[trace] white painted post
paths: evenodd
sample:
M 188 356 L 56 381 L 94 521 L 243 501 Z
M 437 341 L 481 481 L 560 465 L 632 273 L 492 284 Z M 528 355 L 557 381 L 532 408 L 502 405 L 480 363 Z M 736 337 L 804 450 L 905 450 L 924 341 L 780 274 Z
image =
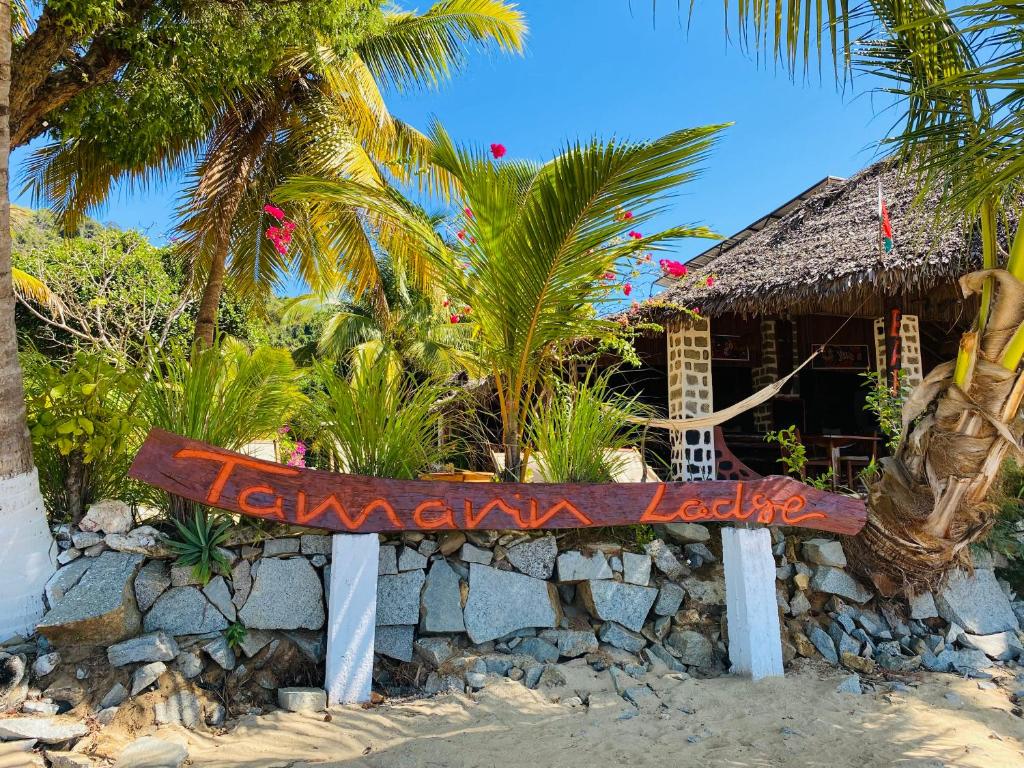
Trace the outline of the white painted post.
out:
M 784 676 L 780 628 L 775 587 L 776 573 L 771 548 L 771 537 L 768 528 L 744 528 L 722 527 L 722 536 L 729 646 L 732 673 L 749 675 L 755 680 L 772 676 Z
M 326 689 L 329 705 L 368 702 L 371 694 L 375 632 L 379 543 L 378 533 L 365 534 L 338 534 L 333 536 L 327 623 Z

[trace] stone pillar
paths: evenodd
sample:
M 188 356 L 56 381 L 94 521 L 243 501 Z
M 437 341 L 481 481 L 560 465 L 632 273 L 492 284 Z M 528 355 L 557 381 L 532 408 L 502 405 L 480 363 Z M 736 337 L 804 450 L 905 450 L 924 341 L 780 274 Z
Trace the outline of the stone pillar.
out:
M 919 320 L 918 316 L 903 314 L 901 321 L 900 330 L 902 366 L 904 381 L 912 388 L 920 384 L 923 379 L 923 364 L 920 339 Z M 875 318 L 874 325 L 875 348 L 876 358 L 876 370 L 886 371 L 886 351 L 885 342 L 886 318 Z
M 666 333 L 668 372 L 668 413 L 670 418 L 689 418 L 710 415 L 713 411 L 711 357 L 710 321 L 704 318 L 666 324 Z M 694 430 L 671 430 L 672 480 L 715 480 L 715 452 L 713 428 Z
M 768 528 L 745 528 L 722 527 L 723 562 L 725 574 L 726 606 L 731 673 L 750 676 L 754 679 L 784 675 L 778 605 L 775 590 L 776 569 L 771 550 L 771 537 Z
M 755 392 L 777 381 L 779 374 L 779 367 L 775 320 L 762 319 L 760 323 L 761 348 L 760 353 L 761 364 L 753 369 L 753 388 Z M 754 425 L 757 432 L 765 433 L 771 430 L 774 426 L 772 401 L 769 401 L 758 406 L 753 410 Z
M 368 702 L 371 694 L 374 652 L 379 551 L 379 535 L 373 534 L 337 534 L 333 536 L 331 570 L 328 594 L 326 684 L 329 705 Z

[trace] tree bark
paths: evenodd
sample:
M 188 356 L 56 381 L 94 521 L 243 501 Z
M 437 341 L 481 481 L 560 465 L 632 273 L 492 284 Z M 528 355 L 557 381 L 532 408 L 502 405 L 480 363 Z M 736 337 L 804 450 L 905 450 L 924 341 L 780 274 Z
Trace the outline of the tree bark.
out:
M 1024 394 L 1024 374 L 1005 368 L 1000 361 L 1011 334 L 1024 320 L 1024 286 L 1003 270 L 985 270 L 960 279 L 966 295 L 977 292 L 986 278 L 995 278 L 999 287 L 986 330 L 978 340 L 977 332 L 969 332 L 961 342 L 976 355 L 962 387 L 955 382 L 955 364 L 951 362 L 938 367 L 913 391 L 905 406 L 903 440 L 895 456 L 882 460 L 880 477 L 869 487 L 869 520 L 864 530 L 849 543 L 856 568 L 884 594 L 913 593 L 936 588 L 951 569 L 970 566 L 969 545 L 985 537 L 996 521 L 998 506 L 989 495 L 1011 446 L 1019 444 L 1022 428 L 1017 419 Z
M 16 301 L 13 287 L 10 224 L 9 163 L 11 144 L 9 127 L 11 74 L 11 47 L 10 0 L 0 0 L 0 405 L 0 480 L 29 472 L 33 469 L 31 443 L 26 421 L 26 411 L 22 376 L 19 362 L 15 318 Z

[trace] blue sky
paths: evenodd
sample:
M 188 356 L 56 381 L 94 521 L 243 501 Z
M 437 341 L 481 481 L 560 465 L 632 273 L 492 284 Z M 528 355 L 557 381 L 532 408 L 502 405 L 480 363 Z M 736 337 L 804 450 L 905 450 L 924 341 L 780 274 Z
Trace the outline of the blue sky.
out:
M 654 15 L 651 0 L 521 0 L 531 31 L 523 57 L 475 54 L 466 70 L 439 92 L 388 95 L 393 113 L 423 129 L 435 115 L 459 141 L 506 144 L 510 155 L 546 160 L 568 139 L 596 135 L 644 139 L 697 124 L 733 122 L 698 180 L 684 188 L 654 226 L 700 222 L 727 236 L 827 175 L 848 176 L 874 159 L 876 143 L 893 119 L 877 96 L 837 93 L 830 72 L 796 83 L 770 65 L 766 67 L 725 39 L 721 3 L 700 2 L 693 23 L 687 28 L 686 3 L 660 2 Z M 172 228 L 175 185 L 143 193 L 119 191 L 97 218 L 144 231 L 155 241 L 164 242 Z M 683 261 L 710 245 L 703 241 L 687 241 L 673 247 Z M 26 155 L 22 149 L 14 157 L 14 175 Z

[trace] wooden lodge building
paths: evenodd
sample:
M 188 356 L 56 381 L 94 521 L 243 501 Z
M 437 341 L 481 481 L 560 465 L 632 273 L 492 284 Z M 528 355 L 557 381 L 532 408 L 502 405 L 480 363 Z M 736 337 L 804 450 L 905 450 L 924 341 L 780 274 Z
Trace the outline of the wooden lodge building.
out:
M 651 402 L 664 408 L 671 419 L 702 415 L 728 407 L 787 374 L 823 345 L 825 349 L 772 399 L 716 428 L 673 433 L 662 458 L 670 461 L 672 479 L 727 479 L 745 464 L 758 474 L 780 473 L 779 448 L 764 441 L 766 431 L 796 425 L 816 466 L 816 475 L 831 463 L 844 483 L 870 454 L 885 452 L 873 413 L 865 410 L 866 371 L 885 370 L 895 349 L 897 366 L 912 386 L 937 363 L 954 358 L 960 333 L 972 319 L 974 307 L 962 301 L 956 278 L 980 265 L 980 243 L 965 227 L 937 223 L 928 207 L 914 203 L 915 181 L 884 160 L 847 179 L 828 177 L 687 263 L 688 276 L 658 281 L 667 288 L 626 315 L 659 323 L 665 331 L 637 341 L 644 369 L 621 374 Z M 887 202 L 894 234 L 894 248 L 886 254 L 880 240 L 879 183 Z M 885 338 L 895 316 L 900 337 Z M 697 319 L 682 308 L 699 310 Z

